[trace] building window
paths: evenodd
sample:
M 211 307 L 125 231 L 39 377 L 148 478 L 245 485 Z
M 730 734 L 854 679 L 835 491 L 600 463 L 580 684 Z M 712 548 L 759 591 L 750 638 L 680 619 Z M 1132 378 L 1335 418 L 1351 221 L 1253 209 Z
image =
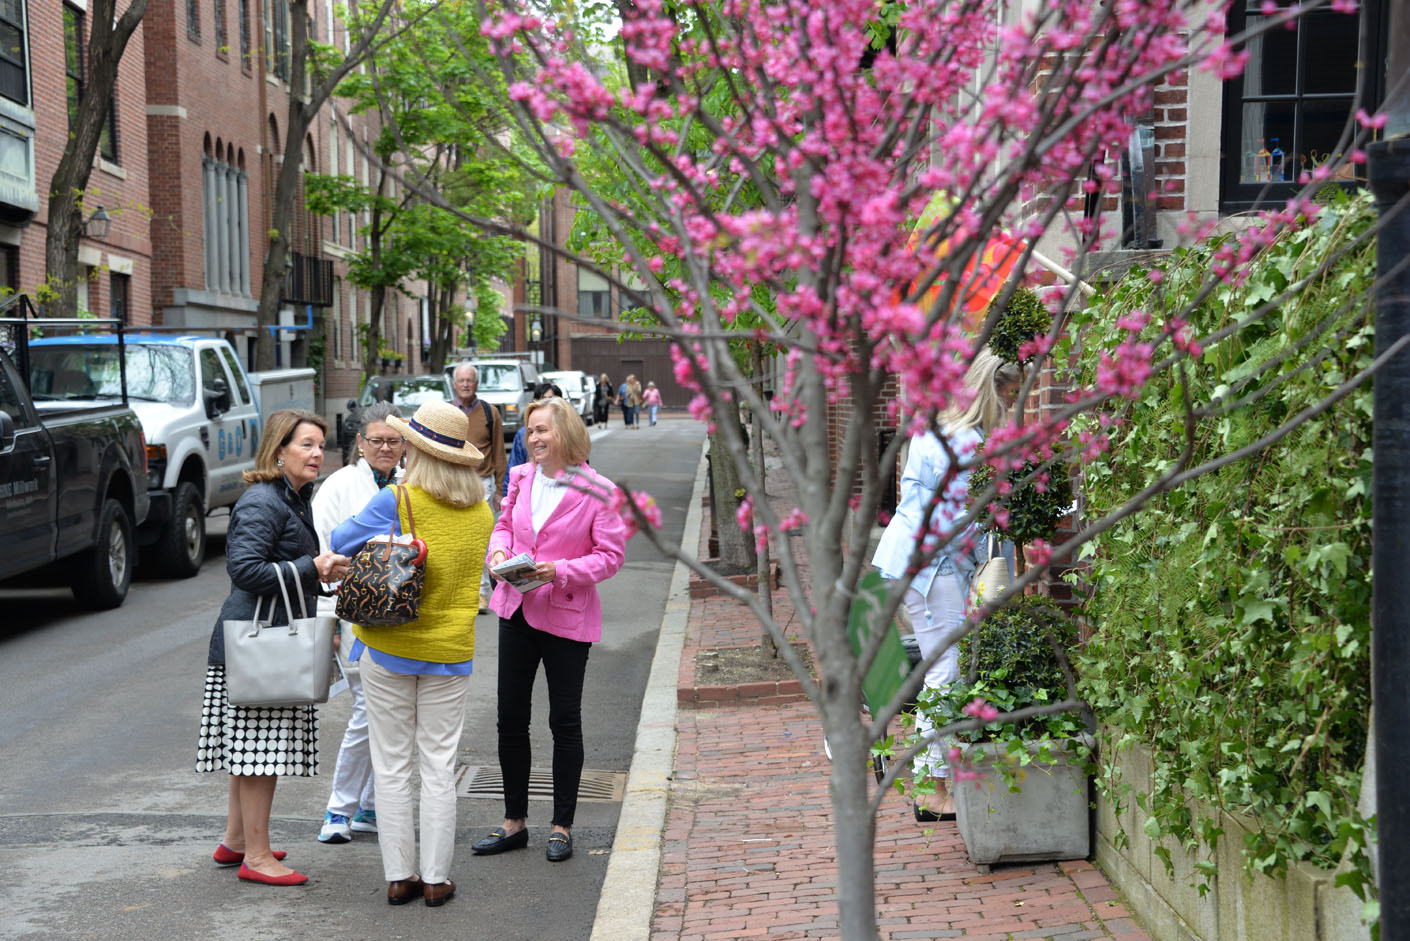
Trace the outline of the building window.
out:
M 26 106 L 30 104 L 28 83 L 26 37 L 23 0 L 0 0 L 0 96 Z
M 342 339 L 343 333 L 341 307 L 341 283 L 339 278 L 334 277 L 333 288 L 329 316 L 332 326 L 331 344 L 333 359 L 336 364 L 341 364 L 343 357 L 343 350 Z
M 69 125 L 71 129 L 77 120 L 79 105 L 83 97 L 84 83 L 82 28 L 83 14 L 66 4 L 63 8 L 66 84 Z
M 338 176 L 338 151 L 339 145 L 338 126 L 336 117 L 331 120 L 329 130 L 329 176 Z M 332 242 L 336 244 L 340 239 L 340 223 L 338 211 L 334 210 L 331 214 L 331 228 L 330 237 Z
M 223 56 L 229 55 L 228 36 L 226 26 L 225 0 L 213 0 L 213 15 L 216 49 L 217 53 Z
M 17 292 L 19 285 L 19 250 L 17 246 L 0 245 L 0 288 L 7 288 L 11 292 Z
M 206 286 L 208 290 L 247 297 L 251 296 L 249 245 L 248 181 L 246 173 L 230 163 L 207 156 L 202 159 L 203 178 L 203 230 L 206 266 Z
M 249 0 L 238 0 L 239 39 L 241 64 L 245 68 L 250 68 L 251 39 L 248 6 Z
M 1301 15 L 1295 29 L 1271 28 L 1247 41 L 1248 61 L 1243 73 L 1225 84 L 1221 206 L 1227 212 L 1280 203 L 1295 193 L 1298 179 L 1318 166 L 1341 158 L 1339 143 L 1352 113 L 1359 106 L 1373 112 L 1385 93 L 1385 38 L 1388 33 L 1388 6 L 1379 0 L 1368 0 L 1354 16 L 1322 8 Z M 1228 16 L 1229 35 L 1257 29 L 1271 18 L 1261 14 L 1261 0 L 1235 0 Z M 1383 63 L 1377 68 L 1360 68 L 1361 63 Z
M 200 30 L 199 11 L 199 0 L 187 0 L 186 5 L 188 36 L 191 40 L 199 41 L 201 36 Z
M 70 129 L 75 124 L 86 87 L 86 74 L 84 30 L 84 14 L 66 4 L 63 9 L 67 103 Z M 100 133 L 99 152 L 102 157 L 110 162 L 117 162 L 115 92 L 108 102 L 108 107 Z
M 122 273 L 112 272 L 110 276 L 110 301 L 111 317 L 125 324 L 130 323 L 130 276 Z
M 611 317 L 610 300 L 610 286 L 604 277 L 594 272 L 578 268 L 578 315 L 584 318 L 607 318 Z
M 289 81 L 291 52 L 290 47 L 289 12 L 286 0 L 266 0 L 267 29 L 266 29 L 269 46 L 266 65 L 268 70 L 285 82 Z

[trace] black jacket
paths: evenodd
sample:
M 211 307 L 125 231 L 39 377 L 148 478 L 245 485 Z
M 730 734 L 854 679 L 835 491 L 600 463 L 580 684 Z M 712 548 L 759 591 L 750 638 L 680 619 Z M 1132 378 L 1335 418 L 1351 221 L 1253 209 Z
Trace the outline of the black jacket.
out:
M 309 502 L 315 485 L 309 483 L 297 494 L 283 477 L 274 482 L 252 484 L 232 509 L 226 542 L 227 570 L 233 584 L 212 631 L 208 654 L 208 664 L 225 664 L 223 624 L 226 619 L 247 620 L 253 617 L 257 600 L 264 599 L 261 609 L 262 619 L 273 598 L 275 609 L 274 624 L 287 624 L 289 620 L 271 562 L 293 561 L 297 568 L 309 617 L 315 616 L 320 585 L 313 559 L 319 552 L 319 542 L 315 531 Z M 299 613 L 289 566 L 283 565 L 283 574 L 295 612 Z

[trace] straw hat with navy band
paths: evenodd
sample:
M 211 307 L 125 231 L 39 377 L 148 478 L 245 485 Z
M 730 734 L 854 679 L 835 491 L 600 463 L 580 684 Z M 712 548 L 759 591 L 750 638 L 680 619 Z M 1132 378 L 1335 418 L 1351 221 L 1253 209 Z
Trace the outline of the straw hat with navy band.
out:
M 432 401 L 420 405 L 410 420 L 394 415 L 386 417 L 386 424 L 398 431 L 411 445 L 428 454 L 449 462 L 469 466 L 478 465 L 483 459 L 483 453 L 466 440 L 469 432 L 469 420 L 461 410 L 451 403 Z

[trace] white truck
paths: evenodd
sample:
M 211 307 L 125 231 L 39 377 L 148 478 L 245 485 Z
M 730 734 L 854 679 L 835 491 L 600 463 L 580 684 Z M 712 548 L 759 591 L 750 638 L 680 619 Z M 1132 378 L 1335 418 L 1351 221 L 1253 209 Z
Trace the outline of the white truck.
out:
M 128 397 L 141 422 L 147 450 L 147 487 L 152 505 L 146 521 L 138 530 L 138 544 L 151 550 L 157 571 L 173 577 L 190 577 L 198 572 L 205 556 L 207 513 L 236 503 L 246 486 L 242 472 L 252 468 L 264 414 L 280 408 L 314 408 L 314 369 L 289 369 L 248 374 L 229 343 L 218 337 L 134 332 L 125 335 Z M 116 374 L 117 339 L 103 336 L 78 336 L 31 341 L 30 371 L 83 372 L 99 383 Z

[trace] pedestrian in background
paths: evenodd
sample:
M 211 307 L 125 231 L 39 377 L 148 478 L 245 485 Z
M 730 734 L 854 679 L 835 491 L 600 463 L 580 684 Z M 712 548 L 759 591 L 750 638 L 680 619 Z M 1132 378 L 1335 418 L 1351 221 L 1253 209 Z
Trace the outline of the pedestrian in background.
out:
M 409 441 L 403 502 L 393 487 L 381 489 L 362 510 L 334 530 L 331 543 L 346 555 L 358 552 L 372 537 L 414 532 L 425 544 L 424 583 L 416 619 L 406 624 L 382 627 L 356 625 L 348 660 L 359 663 L 366 696 L 372 764 L 377 787 L 379 840 L 389 904 L 399 905 L 421 897 L 429 907 L 441 906 L 457 889 L 450 877 L 456 826 L 455 769 L 474 654 L 478 584 L 494 519 L 477 468 L 483 456 L 467 439 L 470 424 L 464 413 L 443 401 L 421 404 L 410 421 L 389 415 L 385 422 Z M 417 758 L 420 781 L 420 843 L 419 866 L 411 789 L 413 755 Z
M 932 430 L 912 438 L 901 482 L 899 506 L 883 533 L 872 561 L 884 577 L 897 580 L 905 575 L 917 541 L 923 534 L 931 546 L 966 514 L 969 469 L 954 473 L 931 514 L 929 536 L 922 532 L 926 509 L 952 470 L 947 448 L 965 461 L 977 453 L 985 435 L 1006 421 L 1023 378 L 1017 365 L 1005 364 L 987 348 L 978 353 L 963 378 L 974 399 L 965 408 L 953 405 L 940 415 L 944 445 Z M 963 621 L 970 578 L 978 562 L 964 546 L 979 540 L 977 527 L 952 535 L 949 544 L 916 574 L 904 597 L 921 654 L 927 659 L 938 649 L 942 636 Z M 934 741 L 913 760 L 913 772 L 936 779 L 936 811 L 915 807 L 916 820 L 953 819 L 953 802 L 948 789 L 949 771 L 942 742 Z M 926 672 L 925 687 L 945 691 L 958 677 L 958 644 L 950 644 Z M 917 716 L 917 734 L 926 736 L 934 729 L 927 718 Z
M 517 431 L 511 448 L 508 460 L 508 470 L 514 467 L 524 463 L 529 459 L 525 442 L 527 429 L 527 424 Z M 542 382 L 536 387 L 534 397 L 535 401 L 554 396 L 562 397 L 562 393 L 558 386 L 549 382 Z M 507 493 L 508 483 L 508 474 L 506 473 L 503 492 Z
M 599 378 L 594 391 L 594 423 L 606 426 L 608 421 L 611 407 L 615 400 L 612 385 L 608 374 L 602 373 Z
M 333 529 L 363 508 L 382 488 L 397 481 L 405 449 L 405 439 L 385 422 L 397 412 L 392 404 L 377 401 L 358 414 L 355 441 L 358 460 L 333 473 L 319 487 L 312 501 L 313 519 L 321 549 L 328 551 Z M 350 663 L 345 670 L 353 705 L 338 754 L 323 823 L 318 839 L 325 843 L 347 843 L 353 832 L 377 833 L 374 778 L 369 747 L 365 699 L 359 671 Z M 322 595 L 318 601 L 318 614 L 332 617 L 336 611 L 336 598 Z M 352 629 L 349 623 L 339 622 L 339 636 Z
M 642 388 L 634 374 L 629 374 L 619 389 L 618 396 L 623 412 L 625 427 L 633 429 L 639 428 L 637 411 L 641 403 Z
M 467 439 L 483 456 L 476 468 L 492 512 L 497 515 L 504 486 L 506 463 L 502 418 L 498 409 L 484 400 L 478 399 L 478 370 L 472 364 L 462 363 L 453 371 L 455 404 L 469 419 L 469 429 Z M 482 573 L 478 612 L 487 613 L 492 586 L 487 573 Z
M 314 706 L 242 707 L 229 703 L 225 674 L 224 623 L 228 620 L 253 620 L 259 602 L 269 597 L 273 625 L 288 624 L 293 614 L 282 609 L 275 566 L 291 561 L 298 572 L 306 609 L 315 607 L 319 584 L 340 581 L 350 564 L 346 556 L 320 549 L 309 501 L 322 464 L 327 428 L 323 418 L 302 410 L 277 410 L 267 418 L 252 469 L 242 473 L 249 486 L 231 511 L 226 542 L 227 571 L 232 585 L 210 636 L 196 771 L 229 773 L 227 819 L 224 837 L 213 856 L 218 865 L 239 865 L 240 880 L 278 886 L 302 885 L 309 878 L 284 864 L 285 852 L 270 849 L 269 820 L 278 775 L 312 776 L 318 769 L 317 725 Z
M 649 419 L 649 425 L 654 427 L 657 422 L 657 415 L 661 402 L 661 395 L 654 381 L 648 381 L 642 396 L 642 401 L 647 411 Z
M 543 664 L 549 696 L 549 724 L 553 739 L 553 816 L 545 856 L 556 863 L 572 856 L 571 838 L 584 754 L 581 707 L 586 666 L 591 645 L 602 637 L 602 609 L 596 586 L 621 569 L 627 532 L 624 522 L 608 502 L 616 486 L 588 466 L 590 442 L 586 428 L 569 403 L 561 398 L 547 398 L 527 406 L 528 450 L 532 460 L 512 469 L 504 509 L 491 538 L 490 566 L 523 552 L 531 552 L 536 564 L 535 576 L 547 583 L 523 593 L 501 580 L 490 601 L 500 620 L 497 701 L 498 745 L 505 799 L 504 823 L 472 846 L 474 854 L 489 855 L 527 846 L 528 787 L 531 755 L 529 731 L 532 693 L 539 664 Z

